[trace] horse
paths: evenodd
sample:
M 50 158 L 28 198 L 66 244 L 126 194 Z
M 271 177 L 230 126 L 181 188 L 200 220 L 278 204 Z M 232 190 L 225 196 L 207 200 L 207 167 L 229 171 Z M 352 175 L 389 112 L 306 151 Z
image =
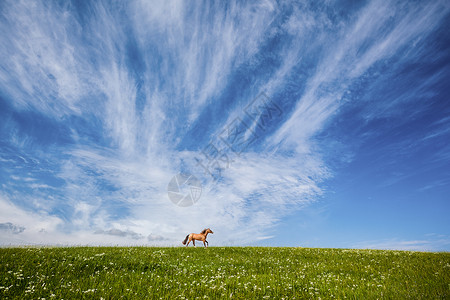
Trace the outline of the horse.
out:
M 203 241 L 205 247 L 206 249 L 208 245 L 208 241 L 206 241 L 206 236 L 207 238 L 208 233 L 214 234 L 213 233 L 213 232 L 210 228 L 206 228 L 208 229 L 205 229 L 199 234 L 192 233 L 187 235 L 182 244 L 188 246 L 191 241 L 193 242 L 194 247 L 196 247 L 195 244 L 195 240 Z M 187 245 L 186 243 L 187 241 Z

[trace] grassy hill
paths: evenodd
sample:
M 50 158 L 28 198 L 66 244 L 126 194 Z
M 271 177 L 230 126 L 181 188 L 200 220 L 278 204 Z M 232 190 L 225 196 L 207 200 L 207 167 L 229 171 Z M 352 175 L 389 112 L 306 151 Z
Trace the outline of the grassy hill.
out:
M 450 299 L 450 253 L 432 253 L 397 251 L 329 249 L 245 247 L 176 248 L 132 247 L 69 247 L 65 248 L 0 248 L 0 299 L 36 299 L 42 297 L 48 299 L 93 298 L 97 299 L 142 298 L 170 299 L 181 298 L 227 298 L 244 299 L 255 298 L 298 299 L 305 298 L 340 299 L 347 298 L 370 299 L 382 298 L 401 299 Z

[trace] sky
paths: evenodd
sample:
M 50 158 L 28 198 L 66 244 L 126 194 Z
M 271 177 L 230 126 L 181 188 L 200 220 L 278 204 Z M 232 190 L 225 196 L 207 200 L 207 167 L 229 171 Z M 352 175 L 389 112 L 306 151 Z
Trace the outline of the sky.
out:
M 450 251 L 450 51 L 450 3 L 446 1 L 216 1 L 5 1 L 0 3 L 0 245 L 121 245 L 180 246 L 186 234 L 210 227 L 215 233 L 207 237 L 211 246 L 283 246 Z

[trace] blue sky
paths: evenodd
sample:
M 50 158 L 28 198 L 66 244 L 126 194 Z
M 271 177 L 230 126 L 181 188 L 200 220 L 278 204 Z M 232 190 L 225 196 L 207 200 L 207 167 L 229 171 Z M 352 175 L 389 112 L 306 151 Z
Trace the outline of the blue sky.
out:
M 0 240 L 2 245 L 44 244 L 75 245 L 179 245 L 185 234 L 211 227 L 216 233 L 209 238 L 211 245 L 253 245 L 365 248 L 450 251 L 450 102 L 450 51 L 450 6 L 447 1 L 267 1 L 255 2 L 111 1 L 1 1 L 0 8 Z M 171 203 L 167 191 L 169 182 L 178 173 L 190 173 L 202 182 L 202 195 L 194 205 L 185 208 Z M 208 174 L 199 163 L 207 163 Z

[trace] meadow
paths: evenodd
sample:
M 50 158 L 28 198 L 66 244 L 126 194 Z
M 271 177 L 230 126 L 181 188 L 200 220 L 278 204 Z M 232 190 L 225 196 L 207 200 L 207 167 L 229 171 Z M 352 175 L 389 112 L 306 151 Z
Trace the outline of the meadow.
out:
M 68 299 L 75 298 L 116 299 L 120 298 L 133 299 L 215 299 L 219 298 L 238 299 L 320 299 L 450 299 L 450 253 L 367 250 L 254 247 L 228 247 L 192 248 L 177 247 L 167 248 L 145 247 L 54 247 L 0 248 L 0 299 Z

